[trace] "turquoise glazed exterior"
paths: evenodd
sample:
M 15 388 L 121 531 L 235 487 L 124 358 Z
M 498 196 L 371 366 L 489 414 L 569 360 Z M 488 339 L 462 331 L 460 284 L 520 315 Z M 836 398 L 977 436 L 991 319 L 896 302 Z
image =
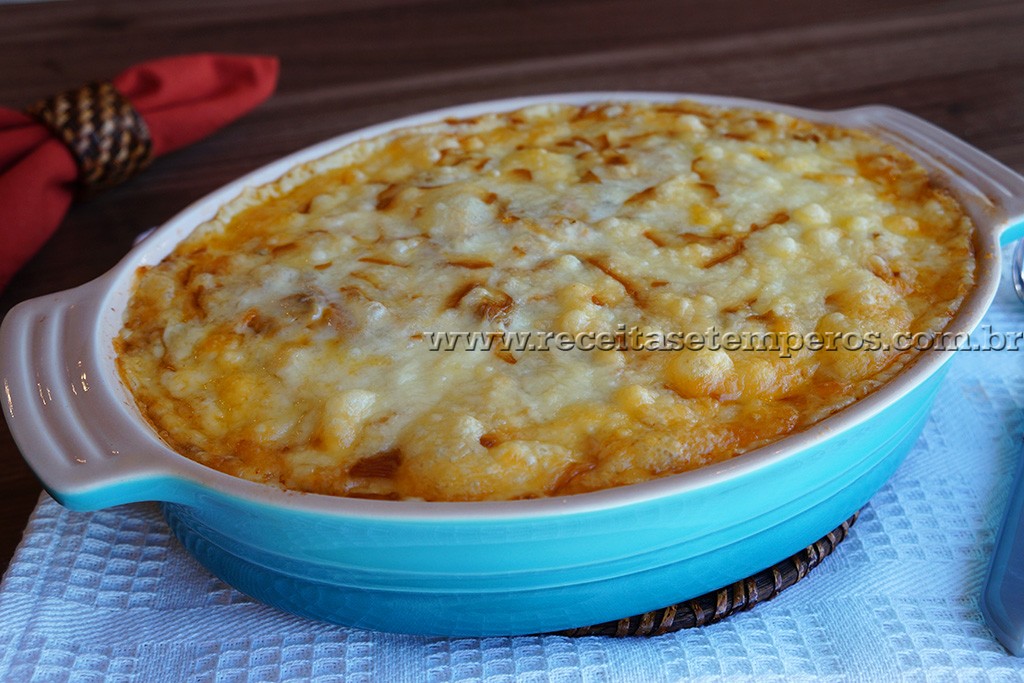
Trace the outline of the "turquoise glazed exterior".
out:
M 944 369 L 869 421 L 762 469 L 668 496 L 598 511 L 539 517 L 458 520 L 440 525 L 428 521 L 341 517 L 298 513 L 211 494 L 198 504 L 165 504 L 165 514 L 174 533 L 201 563 L 227 583 L 265 603 L 305 616 L 362 628 L 430 635 L 474 636 L 537 633 L 612 620 L 672 604 L 744 578 L 787 557 L 833 529 L 864 504 L 895 470 L 920 434 Z
M 709 104 L 775 110 L 817 121 L 868 130 L 912 155 L 965 206 L 975 224 L 976 284 L 946 332 L 961 336 L 975 329 L 1000 285 L 1000 241 L 1022 231 L 1024 179 L 969 145 L 909 114 L 883 106 L 824 112 L 740 99 L 671 93 L 577 93 L 472 104 L 410 117 L 340 136 L 259 169 L 186 208 L 132 251 L 111 272 L 79 288 L 25 302 L 12 310 L 0 327 L 0 403 L 23 456 L 56 499 L 72 509 L 89 510 L 142 500 L 163 501 L 168 522 L 185 547 L 218 577 L 261 601 L 304 616 L 358 627 L 421 634 L 468 636 L 538 633 L 613 620 L 672 604 L 736 582 L 807 547 L 857 511 L 895 470 L 919 434 L 952 353 L 924 352 L 890 383 L 803 432 L 722 463 L 636 485 L 568 497 L 489 503 L 439 503 L 357 500 L 291 492 L 231 477 L 172 452 L 145 421 L 118 376 L 113 346 L 138 267 L 159 262 L 184 237 L 244 189 L 275 180 L 292 167 L 395 128 L 549 102 L 581 104 L 619 100 L 669 101 L 686 98 Z

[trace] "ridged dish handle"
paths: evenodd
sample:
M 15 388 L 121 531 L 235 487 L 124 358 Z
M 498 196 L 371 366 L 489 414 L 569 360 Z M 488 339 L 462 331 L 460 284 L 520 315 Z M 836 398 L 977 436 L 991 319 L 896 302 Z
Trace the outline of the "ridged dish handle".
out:
M 978 215 L 986 215 L 996 219 L 990 223 L 1003 244 L 1024 236 L 1024 177 L 980 150 L 926 121 L 902 110 L 885 106 L 870 106 L 847 110 L 842 117 L 844 124 L 864 129 L 908 151 L 931 170 L 938 173 Z
M 138 428 L 125 403 L 125 398 L 116 394 L 108 379 L 113 365 L 112 350 L 100 348 L 98 327 L 104 287 L 104 278 L 75 289 L 27 301 L 13 308 L 0 326 L 0 381 L 4 414 L 24 458 L 56 500 L 73 509 L 85 510 L 144 500 L 180 500 L 186 491 L 174 460 L 158 456 L 164 445 Z

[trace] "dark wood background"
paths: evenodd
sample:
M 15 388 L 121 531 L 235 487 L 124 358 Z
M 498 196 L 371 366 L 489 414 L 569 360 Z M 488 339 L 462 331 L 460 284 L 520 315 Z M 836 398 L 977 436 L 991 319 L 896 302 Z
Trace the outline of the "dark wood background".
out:
M 287 153 L 354 128 L 435 107 L 497 97 L 591 89 L 638 89 L 729 94 L 823 108 L 887 102 L 931 120 L 1024 172 L 1024 3 L 1019 0 L 800 0 L 792 2 L 641 0 L 480 0 L 365 0 L 286 2 L 271 0 L 221 0 L 100 2 L 78 1 L 0 6 L 0 105 L 22 108 L 40 97 L 102 77 L 111 77 L 135 61 L 195 50 L 279 54 L 283 68 L 277 95 L 249 116 L 201 143 L 163 158 L 136 180 L 73 208 L 56 235 L 0 296 L 0 316 L 21 300 L 78 285 L 106 271 L 128 250 L 136 234 L 167 219 L 184 206 L 235 177 Z M 6 567 L 41 489 L 0 420 L 0 568 Z

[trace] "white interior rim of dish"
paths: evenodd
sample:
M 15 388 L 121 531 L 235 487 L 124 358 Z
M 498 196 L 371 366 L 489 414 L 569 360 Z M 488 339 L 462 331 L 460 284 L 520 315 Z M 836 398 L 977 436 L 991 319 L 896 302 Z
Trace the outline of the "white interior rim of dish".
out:
M 159 457 L 185 460 L 187 464 L 178 463 L 169 476 L 252 502 L 315 513 L 400 520 L 459 519 L 507 519 L 580 513 L 648 502 L 749 475 L 805 449 L 809 449 L 873 417 L 938 371 L 954 354 L 948 351 L 921 353 L 913 364 L 885 385 L 847 407 L 801 431 L 722 462 L 636 484 L 573 495 L 522 500 L 465 502 L 381 501 L 299 492 L 240 479 L 193 461 L 164 445 Z M 815 122 L 857 128 L 852 116 L 871 107 L 831 111 L 820 111 L 749 99 L 681 93 L 615 91 L 541 95 L 459 105 L 405 117 L 346 133 L 286 156 L 236 180 L 188 206 L 136 246 L 102 279 L 101 316 L 94 329 L 101 367 L 115 385 L 115 392 L 142 429 L 154 434 L 116 370 L 112 340 L 118 334 L 137 268 L 158 263 L 199 224 L 213 217 L 219 207 L 234 199 L 243 189 L 271 183 L 296 166 L 324 156 L 348 144 L 393 130 L 451 118 L 465 118 L 546 103 L 578 105 L 617 101 L 662 102 L 689 100 L 708 105 L 779 112 Z M 966 206 L 975 225 L 976 283 L 945 330 L 953 334 L 972 332 L 987 309 L 999 284 L 998 234 L 1005 225 L 994 225 L 995 217 L 977 215 Z M 940 186 L 944 185 L 925 161 L 914 154 L 914 148 L 887 141 L 919 160 Z M 980 251 L 995 251 L 993 259 L 981 259 Z M 869 115 L 856 121 L 870 124 Z M 961 201 L 954 188 L 949 189 Z

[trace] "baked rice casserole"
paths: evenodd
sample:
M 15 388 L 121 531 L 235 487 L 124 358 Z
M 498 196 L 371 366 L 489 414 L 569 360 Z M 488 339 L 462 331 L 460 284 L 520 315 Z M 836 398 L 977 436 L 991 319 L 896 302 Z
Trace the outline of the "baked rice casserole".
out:
M 141 269 L 116 345 L 119 371 L 144 416 L 174 450 L 225 473 L 301 491 L 356 497 L 442 501 L 504 500 L 579 493 L 640 482 L 722 461 L 806 428 L 879 387 L 905 368 L 946 326 L 974 282 L 973 226 L 962 208 L 911 158 L 865 133 L 766 112 L 716 108 L 685 102 L 548 105 L 392 131 L 301 166 L 271 185 L 249 190 L 188 236 L 158 265 Z

